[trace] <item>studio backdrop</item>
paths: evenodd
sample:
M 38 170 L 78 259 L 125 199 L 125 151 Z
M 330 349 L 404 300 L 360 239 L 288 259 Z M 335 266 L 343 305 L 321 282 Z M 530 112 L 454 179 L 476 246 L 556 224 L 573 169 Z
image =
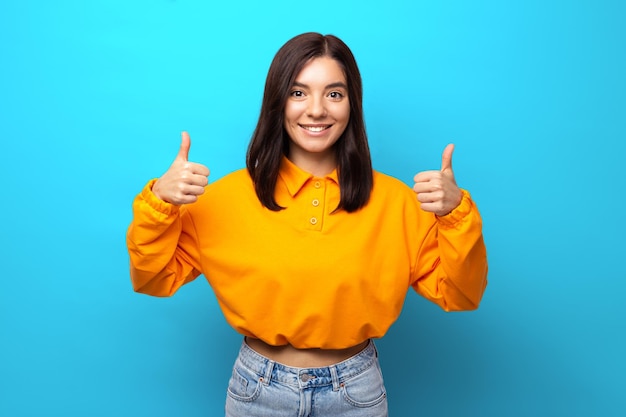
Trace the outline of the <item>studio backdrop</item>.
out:
M 626 3 L 612 0 L 544 1 L 284 1 L 116 0 L 3 1 L 0 8 L 0 352 L 0 415 L 8 417 L 42 416 L 191 417 L 223 415 L 226 387 L 241 338 L 226 324 L 209 285 L 202 276 L 170 298 L 154 298 L 132 292 L 125 241 L 133 199 L 147 181 L 166 171 L 178 151 L 181 130 L 191 134 L 190 159 L 210 167 L 212 181 L 244 166 L 246 149 L 258 117 L 265 76 L 276 50 L 290 38 L 307 30 L 338 35 L 352 48 L 363 75 L 365 116 L 375 168 L 411 184 L 416 172 L 440 168 L 444 146 L 456 143 L 453 165 L 458 185 L 469 190 L 482 213 L 490 266 L 489 285 L 478 311 L 449 314 L 409 291 L 402 315 L 383 339 L 378 342 L 392 416 L 454 417 L 459 416 L 623 416 L 625 408 L 626 288 L 623 161 L 626 154 Z

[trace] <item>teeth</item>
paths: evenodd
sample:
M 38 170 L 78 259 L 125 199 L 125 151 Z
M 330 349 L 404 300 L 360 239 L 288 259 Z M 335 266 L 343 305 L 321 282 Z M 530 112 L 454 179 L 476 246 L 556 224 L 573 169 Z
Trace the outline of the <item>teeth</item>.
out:
M 320 132 L 328 128 L 328 126 L 301 126 L 305 129 L 312 132 Z

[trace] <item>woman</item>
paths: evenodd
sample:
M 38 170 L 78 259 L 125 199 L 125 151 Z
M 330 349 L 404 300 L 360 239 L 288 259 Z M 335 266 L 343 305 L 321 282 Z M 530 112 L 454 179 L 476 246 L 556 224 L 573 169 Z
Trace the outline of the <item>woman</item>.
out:
M 260 116 L 247 153 L 247 167 L 208 185 L 209 168 L 187 160 L 191 139 L 183 132 L 180 152 L 164 176 L 149 182 L 133 203 L 134 217 L 127 236 L 134 290 L 157 296 L 170 296 L 183 285 L 203 273 L 211 285 L 229 324 L 244 337 L 228 388 L 226 411 L 227 416 L 387 416 L 386 394 L 373 339 L 382 337 L 399 315 L 409 286 L 447 311 L 476 309 L 486 286 L 487 263 L 480 216 L 468 193 L 456 185 L 451 165 L 452 145 L 444 150 L 441 170 L 417 173 L 413 190 L 397 180 L 372 170 L 362 111 L 362 85 L 357 65 L 349 48 L 336 37 L 307 33 L 289 40 L 277 53 L 268 72 Z

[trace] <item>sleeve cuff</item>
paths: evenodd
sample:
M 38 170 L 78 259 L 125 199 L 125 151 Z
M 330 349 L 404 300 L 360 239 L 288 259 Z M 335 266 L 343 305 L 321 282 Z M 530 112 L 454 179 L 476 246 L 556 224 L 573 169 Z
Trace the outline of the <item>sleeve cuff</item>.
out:
M 160 199 L 152 192 L 152 188 L 157 179 L 156 178 L 149 181 L 146 185 L 141 192 L 141 197 L 148 206 L 157 211 L 167 216 L 173 215 L 178 213 L 180 207 L 170 203 L 164 201 Z
M 449 227 L 453 227 L 463 220 L 464 218 L 472 212 L 474 204 L 468 191 L 461 189 L 463 194 L 461 202 L 457 207 L 445 216 L 436 216 L 436 217 L 440 225 Z

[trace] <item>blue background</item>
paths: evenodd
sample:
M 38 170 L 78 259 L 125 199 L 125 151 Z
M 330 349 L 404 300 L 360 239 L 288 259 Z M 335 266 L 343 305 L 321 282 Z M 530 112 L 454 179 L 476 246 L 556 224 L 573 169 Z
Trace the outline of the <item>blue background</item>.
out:
M 626 2 L 605 0 L 553 1 L 404 1 L 231 2 L 122 0 L 118 1 L 3 1 L 0 7 L 0 217 L 0 416 L 222 416 L 227 381 L 241 338 L 225 324 L 209 285 L 201 277 L 168 300 L 136 294 L 131 290 L 124 236 L 131 217 L 130 204 L 147 180 L 164 173 L 178 151 L 181 129 L 191 132 L 191 159 L 209 166 L 214 180 L 244 165 L 245 150 L 258 115 L 265 75 L 275 51 L 292 36 L 309 30 L 336 34 L 351 46 L 364 78 L 364 105 L 375 167 L 410 183 L 415 172 L 439 168 L 444 145 L 457 143 L 453 164 L 458 183 L 471 191 L 481 210 L 490 262 L 490 284 L 478 312 L 447 314 L 410 292 L 401 317 L 379 344 L 393 416 L 626 416 L 626 305 L 623 294 L 626 290 L 623 160 L 626 155 Z

